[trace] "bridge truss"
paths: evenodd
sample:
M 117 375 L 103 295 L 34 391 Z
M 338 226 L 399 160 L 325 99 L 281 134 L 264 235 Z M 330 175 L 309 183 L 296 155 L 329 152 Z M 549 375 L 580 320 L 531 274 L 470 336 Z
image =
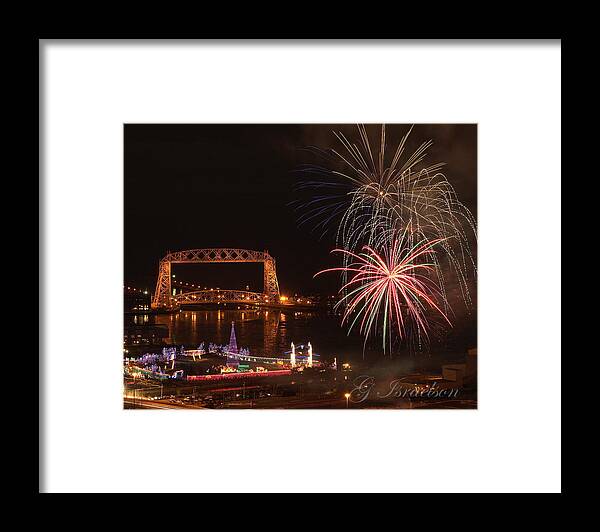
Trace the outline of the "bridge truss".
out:
M 195 304 L 218 303 L 224 302 L 229 303 L 246 303 L 263 304 L 277 301 L 262 293 L 236 290 L 202 290 L 200 291 L 184 292 L 171 297 L 177 306 Z
M 180 251 L 167 254 L 160 262 L 157 282 L 151 306 L 155 309 L 166 309 L 175 308 L 183 304 L 193 304 L 225 302 L 246 303 L 258 303 L 279 302 L 279 287 L 276 272 L 275 259 L 266 251 L 262 252 L 235 248 L 209 248 L 207 249 L 196 249 Z M 264 269 L 264 285 L 262 294 L 236 290 L 204 290 L 173 295 L 171 284 L 172 277 L 170 265 L 180 263 L 233 263 L 263 263 Z

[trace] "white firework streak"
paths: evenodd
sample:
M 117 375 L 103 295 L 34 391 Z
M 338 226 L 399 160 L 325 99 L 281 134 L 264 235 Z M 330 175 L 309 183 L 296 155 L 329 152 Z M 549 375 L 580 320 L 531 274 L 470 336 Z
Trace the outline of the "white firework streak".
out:
M 341 133 L 334 133 L 344 149 L 327 152 L 316 148 L 310 149 L 330 161 L 328 166 L 306 165 L 300 169 L 304 173 L 316 175 L 318 179 L 302 182 L 297 189 L 316 191 L 308 202 L 299 204 L 303 211 L 299 223 L 315 222 L 315 228 L 327 233 L 333 226 L 338 247 L 351 252 L 358 252 L 365 244 L 375 250 L 384 249 L 397 234 L 409 228 L 407 245 L 411 247 L 422 240 L 438 241 L 452 269 L 456 274 L 463 299 L 469 308 L 471 304 L 468 282 L 471 270 L 476 276 L 476 263 L 470 249 L 470 237 L 477 238 L 476 221 L 469 209 L 459 200 L 453 186 L 440 170 L 446 165 L 443 161 L 425 165 L 426 154 L 433 143 L 430 139 L 423 143 L 410 155 L 406 155 L 406 144 L 413 127 L 403 136 L 390 161 L 386 163 L 386 127 L 382 125 L 378 154 L 374 154 L 365 127 L 358 125 L 359 143 L 354 143 Z M 450 310 L 441 264 L 437 254 L 433 258 L 445 310 Z M 352 257 L 344 255 L 344 268 L 349 266 Z M 342 283 L 347 284 L 347 274 L 342 270 Z

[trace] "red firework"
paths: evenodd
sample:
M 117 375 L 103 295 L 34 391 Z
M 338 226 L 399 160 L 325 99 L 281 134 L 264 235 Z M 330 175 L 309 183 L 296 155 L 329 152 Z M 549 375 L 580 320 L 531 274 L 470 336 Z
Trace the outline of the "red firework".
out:
M 450 326 L 451 322 L 436 301 L 440 296 L 438 285 L 434 280 L 436 271 L 434 262 L 426 260 L 435 254 L 434 246 L 445 239 L 423 240 L 411 247 L 405 246 L 406 230 L 401 238 L 389 239 L 381 255 L 369 246 L 364 246 L 360 255 L 343 249 L 332 250 L 350 256 L 354 261 L 346 267 L 332 268 L 318 272 L 315 276 L 329 271 L 340 271 L 348 274 L 349 281 L 340 288 L 340 293 L 347 293 L 336 305 L 345 305 L 342 323 L 350 323 L 349 332 L 360 319 L 360 333 L 365 335 L 365 343 L 381 322 L 383 329 L 383 347 L 385 352 L 387 336 L 390 346 L 392 330 L 396 329 L 400 339 L 406 339 L 408 335 L 408 327 L 410 323 L 414 324 L 419 338 L 422 332 L 428 339 L 429 325 L 426 316 L 427 310 L 433 309 L 439 313 Z

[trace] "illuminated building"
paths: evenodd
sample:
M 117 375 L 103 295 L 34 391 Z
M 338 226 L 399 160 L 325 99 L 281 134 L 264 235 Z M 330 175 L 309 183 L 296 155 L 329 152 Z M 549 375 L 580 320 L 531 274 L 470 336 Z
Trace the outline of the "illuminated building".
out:
M 124 312 L 146 311 L 150 309 L 151 300 L 151 296 L 149 295 L 147 290 L 138 289 L 134 287 L 124 287 Z
M 295 346 L 293 342 L 291 344 L 291 349 L 290 362 L 292 367 L 295 367 L 296 363 L 295 356 Z
M 168 326 L 161 324 L 141 324 L 139 325 L 125 325 L 124 336 L 124 345 L 129 347 L 136 346 L 154 346 L 163 345 L 165 339 L 169 338 L 169 331 Z
M 308 345 L 308 367 L 312 367 L 313 363 L 313 357 L 312 346 L 309 340 Z

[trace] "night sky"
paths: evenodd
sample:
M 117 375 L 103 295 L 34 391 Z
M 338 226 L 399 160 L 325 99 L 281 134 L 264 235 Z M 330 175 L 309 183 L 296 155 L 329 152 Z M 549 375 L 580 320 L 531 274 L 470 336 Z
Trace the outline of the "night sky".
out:
M 338 278 L 334 275 L 312 278 L 317 271 L 337 264 L 337 258 L 329 254 L 334 245 L 332 237 L 322 239 L 308 227 L 298 227 L 297 215 L 289 204 L 295 199 L 294 184 L 299 179 L 297 170 L 300 164 L 315 162 L 314 157 L 301 148 L 312 145 L 325 149 L 341 148 L 332 131 L 341 131 L 350 138 L 359 139 L 355 125 L 148 125 L 128 124 L 124 126 L 125 186 L 125 283 L 152 290 L 156 281 L 158 262 L 167 252 L 193 248 L 234 247 L 268 251 L 277 260 L 277 272 L 282 293 L 335 294 L 338 288 Z M 446 161 L 447 165 L 443 170 L 463 203 L 477 216 L 477 126 L 472 124 L 449 125 L 415 125 L 406 149 L 416 149 L 424 140 L 434 140 L 426 162 Z M 173 270 L 179 279 L 221 288 L 243 288 L 248 284 L 251 290 L 262 291 L 262 264 L 201 265 L 175 265 Z M 393 150 L 409 125 L 387 125 L 387 150 Z M 372 145 L 378 146 L 380 125 L 367 127 Z M 474 328 L 474 317 L 463 318 L 459 307 L 457 316 L 469 330 Z

